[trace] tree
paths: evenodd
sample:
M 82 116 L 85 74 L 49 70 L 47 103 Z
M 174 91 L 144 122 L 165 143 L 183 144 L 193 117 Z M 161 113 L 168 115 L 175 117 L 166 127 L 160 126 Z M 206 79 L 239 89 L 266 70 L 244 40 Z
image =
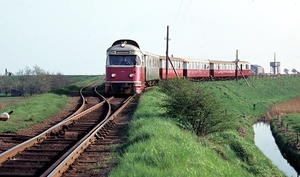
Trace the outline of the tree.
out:
M 2 80 L 1 84 L 2 88 L 1 88 L 5 95 L 6 95 L 7 97 L 10 92 L 12 88 L 12 84 L 14 83 L 14 79 L 13 81 L 14 77 L 12 76 L 2 76 Z
M 23 95 L 25 94 L 23 93 L 28 93 L 31 95 L 35 94 L 39 94 L 47 92 L 51 90 L 57 89 L 62 87 L 65 86 L 70 83 L 70 81 L 60 73 L 57 73 L 57 75 L 51 74 L 50 73 L 45 71 L 38 66 L 36 65 L 31 69 L 26 66 L 24 70 L 19 70 L 15 75 L 11 76 L 2 76 L 0 80 L 1 87 L 0 88 L 0 92 L 4 92 L 7 96 L 9 92 L 10 94 L 11 89 L 14 89 L 18 91 Z
M 53 90 L 61 88 L 66 85 L 70 83 L 70 82 L 62 73 L 58 72 L 57 74 L 52 74 L 52 79 L 51 90 Z

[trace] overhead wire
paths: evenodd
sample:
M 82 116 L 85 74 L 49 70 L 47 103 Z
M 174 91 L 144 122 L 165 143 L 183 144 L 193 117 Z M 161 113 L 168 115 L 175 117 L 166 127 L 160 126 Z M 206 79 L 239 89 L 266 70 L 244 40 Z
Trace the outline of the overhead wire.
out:
M 180 25 L 182 21 L 183 20 L 185 15 L 187 12 L 192 1 L 193 0 L 190 0 L 188 5 L 186 9 L 185 10 L 185 11 L 176 27 L 175 27 L 174 31 L 171 29 L 172 32 L 175 33 Z M 183 0 L 182 0 L 178 11 L 177 10 L 177 14 L 173 25 L 175 26 L 175 23 L 178 17 L 179 12 L 180 12 L 183 2 Z
M 174 21 L 172 26 L 174 26 L 180 12 L 183 2 L 183 0 L 181 2 L 178 10 Z

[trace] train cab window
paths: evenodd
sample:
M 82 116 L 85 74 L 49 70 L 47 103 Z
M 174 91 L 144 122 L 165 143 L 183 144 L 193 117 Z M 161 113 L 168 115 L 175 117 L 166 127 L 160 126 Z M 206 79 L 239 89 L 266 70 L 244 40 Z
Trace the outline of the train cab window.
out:
M 141 63 L 141 62 L 140 58 L 136 55 L 109 55 L 107 58 L 106 65 L 140 65 Z

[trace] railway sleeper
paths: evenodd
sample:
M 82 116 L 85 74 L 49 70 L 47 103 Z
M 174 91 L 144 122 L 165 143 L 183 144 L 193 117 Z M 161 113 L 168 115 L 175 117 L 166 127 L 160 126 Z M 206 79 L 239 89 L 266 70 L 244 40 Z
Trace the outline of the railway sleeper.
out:
M 13 172 L 0 172 L 0 176 L 10 177 L 21 176 L 27 177 L 30 176 L 39 176 L 42 174 L 38 173 L 32 172 L 34 173 L 30 172 L 32 173 L 27 173 Z
M 51 152 L 39 153 L 32 152 L 22 151 L 24 152 L 20 152 L 19 155 L 32 156 L 46 156 L 44 157 L 48 156 L 52 156 L 51 157 L 58 155 L 60 153 L 55 152 Z
M 8 168 L 10 170 L 14 171 L 14 169 L 18 169 L 19 170 L 21 169 L 26 170 L 31 169 L 31 170 L 35 169 L 39 169 L 44 168 L 45 165 L 38 165 L 40 164 L 32 165 L 22 165 L 24 164 L 20 165 L 11 164 L 13 165 L 9 164 L 6 164 L 8 165 L 2 165 L 1 168 Z
M 8 161 L 8 163 L 10 162 L 14 163 L 23 162 L 28 162 L 32 163 L 31 162 L 36 163 L 40 163 L 49 162 L 53 160 L 51 159 L 47 159 L 35 158 L 37 157 L 29 159 L 27 158 L 23 158 L 15 157 Z

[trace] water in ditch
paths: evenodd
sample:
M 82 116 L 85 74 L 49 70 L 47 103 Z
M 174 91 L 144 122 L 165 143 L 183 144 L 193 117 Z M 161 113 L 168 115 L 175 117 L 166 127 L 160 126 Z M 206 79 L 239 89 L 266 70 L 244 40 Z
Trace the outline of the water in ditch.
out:
M 275 165 L 284 173 L 288 176 L 291 177 L 296 177 L 298 176 L 296 170 L 288 163 L 286 159 L 284 159 L 277 145 L 270 129 L 270 125 L 262 122 L 259 122 L 255 124 L 254 123 L 253 127 L 255 135 L 254 137 L 255 145 L 262 151 L 264 155 L 270 159 L 274 165 Z

